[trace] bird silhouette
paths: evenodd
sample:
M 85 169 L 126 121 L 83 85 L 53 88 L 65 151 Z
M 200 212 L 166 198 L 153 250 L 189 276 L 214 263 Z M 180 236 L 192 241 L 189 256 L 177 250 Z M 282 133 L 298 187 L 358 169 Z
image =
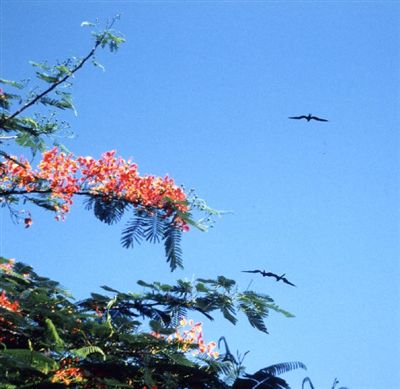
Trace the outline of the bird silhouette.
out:
M 316 116 L 311 115 L 313 114 L 308 114 L 307 116 L 305 115 L 289 117 L 289 119 L 295 119 L 299 120 L 301 119 L 305 119 L 309 122 L 311 120 L 315 120 L 324 122 L 328 122 L 328 120 L 326 119 L 320 118 Z
M 271 272 L 267 272 L 264 270 L 247 270 L 241 272 L 254 273 L 259 273 L 264 277 L 271 277 L 275 278 L 277 282 L 280 281 L 281 281 L 292 286 L 296 287 L 296 285 L 292 283 L 286 278 L 285 279 L 285 274 L 283 274 L 280 276 L 276 274 Z

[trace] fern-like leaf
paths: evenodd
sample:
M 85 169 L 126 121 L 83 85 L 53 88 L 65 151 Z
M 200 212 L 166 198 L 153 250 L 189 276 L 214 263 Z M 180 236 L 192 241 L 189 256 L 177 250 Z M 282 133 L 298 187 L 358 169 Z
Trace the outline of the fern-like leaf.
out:
M 105 359 L 106 361 L 106 356 L 104 352 L 100 347 L 96 346 L 86 346 L 88 347 L 84 347 L 77 349 L 75 349 L 71 350 L 71 353 L 76 356 L 82 358 L 87 358 L 87 356 L 91 354 L 98 353 L 102 355 L 104 361 Z
M 161 219 L 158 212 L 154 212 L 154 215 L 149 215 L 144 218 L 143 233 L 146 240 L 152 243 L 158 243 L 162 239 L 165 228 L 165 219 Z
M 174 271 L 178 267 L 183 268 L 182 249 L 181 251 L 180 242 L 182 233 L 181 230 L 174 225 L 170 223 L 165 229 L 164 234 L 165 246 L 165 250 L 167 258 L 167 262 L 169 263 L 171 271 Z
M 26 200 L 31 202 L 38 206 L 47 210 L 55 212 L 57 210 L 56 203 L 50 198 L 43 198 L 39 199 L 30 197 L 26 197 Z
M 119 221 L 122 217 L 128 205 L 124 202 L 120 200 L 114 199 L 105 199 L 102 197 L 91 197 L 85 201 L 85 208 L 89 210 L 93 209 L 95 217 L 101 221 L 109 225 L 113 224 Z
M 51 319 L 47 318 L 46 317 L 45 321 L 50 334 L 54 341 L 56 350 L 62 350 L 64 347 L 64 342 L 59 335 L 57 330 L 54 324 Z
M 294 362 L 287 362 L 275 364 L 268 367 L 264 368 L 249 376 L 256 379 L 261 379 L 266 376 L 271 375 L 275 376 L 278 375 L 297 369 L 301 368 L 302 369 L 307 370 L 307 367 L 301 362 L 296 361 Z
M 292 318 L 296 316 L 293 314 L 281 308 L 277 305 L 273 303 L 269 303 L 265 305 L 268 309 L 273 310 L 276 312 L 283 314 L 284 316 L 288 318 Z
M 246 315 L 249 322 L 251 326 L 255 328 L 264 333 L 268 334 L 268 331 L 263 319 L 263 316 L 262 316 L 255 310 L 250 307 L 241 305 L 241 307 L 243 311 Z
M 142 216 L 136 216 L 127 223 L 125 228 L 122 233 L 121 242 L 124 248 L 128 248 L 133 247 L 135 242 L 138 244 L 140 244 L 144 236 L 143 226 L 144 222 Z
M 57 362 L 41 353 L 36 351 L 32 351 L 27 349 L 6 349 L 0 351 L 0 360 L 1 364 L 13 364 L 13 362 L 21 368 L 34 369 L 46 374 L 50 371 L 58 369 L 59 366 Z

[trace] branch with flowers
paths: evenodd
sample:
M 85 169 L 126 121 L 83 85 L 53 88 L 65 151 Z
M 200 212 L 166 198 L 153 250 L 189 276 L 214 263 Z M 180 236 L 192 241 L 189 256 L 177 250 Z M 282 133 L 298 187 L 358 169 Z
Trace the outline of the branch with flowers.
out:
M 111 224 L 121 219 L 124 213 L 129 209 L 133 215 L 123 232 L 122 239 L 123 246 L 128 248 L 144 239 L 154 243 L 164 239 L 167 259 L 172 270 L 183 264 L 179 244 L 182 231 L 189 231 L 189 223 L 203 230 L 207 226 L 203 219 L 203 224 L 193 221 L 190 211 L 194 208 L 199 208 L 204 204 L 193 198 L 189 198 L 182 188 L 176 185 L 173 179 L 167 176 L 163 178 L 149 175 L 140 176 L 137 165 L 120 157 L 116 157 L 115 151 L 106 152 L 97 160 L 91 157 L 75 157 L 55 147 L 43 153 L 36 169 L 32 168 L 28 160 L 14 156 L 5 156 L 0 163 L 0 198 L 9 207 L 11 215 L 17 220 L 19 213 L 13 206 L 19 202 L 19 198 L 55 212 L 57 220 L 63 220 L 72 205 L 74 196 L 86 196 L 86 207 L 93 209 L 96 217 L 107 224 Z M 33 221 L 30 212 L 28 217 L 23 218 L 26 227 L 30 227 Z M 209 215 L 210 210 L 201 209 Z

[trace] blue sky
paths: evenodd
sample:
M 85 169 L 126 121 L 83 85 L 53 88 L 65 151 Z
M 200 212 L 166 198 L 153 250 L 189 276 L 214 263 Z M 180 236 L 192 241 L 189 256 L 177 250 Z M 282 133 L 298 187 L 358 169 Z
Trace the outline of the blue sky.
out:
M 270 335 L 259 334 L 244 321 L 235 327 L 221 320 L 204 323 L 205 337 L 213 340 L 225 334 L 233 350 L 251 351 L 245 362 L 249 372 L 278 362 L 297 360 L 304 362 L 316 388 L 329 388 L 335 376 L 350 389 L 396 389 L 399 384 L 400 335 L 399 280 L 399 180 L 400 8 L 397 2 L 251 2 L 15 1 L 1 0 L 1 77 L 16 80 L 33 76 L 27 60 L 54 62 L 73 55 L 84 55 L 91 46 L 89 30 L 79 27 L 83 20 L 107 19 L 119 13 L 123 16 L 117 27 L 128 41 L 116 55 L 100 52 L 97 59 L 107 68 L 104 73 L 90 65 L 75 77 L 73 91 L 79 116 L 64 115 L 77 136 L 64 142 L 77 155 L 98 155 L 113 148 L 126 158 L 133 156 L 141 173 L 170 174 L 177 182 L 193 188 L 215 208 L 234 211 L 218 221 L 210 233 L 189 232 L 183 241 L 185 269 L 170 273 L 161 246 L 142 246 L 134 250 L 124 250 L 119 243 L 122 224 L 110 227 L 100 223 L 77 203 L 65 223 L 56 223 L 51 215 L 32 209 L 35 223 L 30 230 L 11 223 L 6 211 L 1 209 L 1 254 L 32 264 L 37 271 L 60 281 L 80 299 L 103 284 L 134 291 L 136 279 L 172 281 L 177 278 L 213 277 L 221 274 L 236 279 L 243 289 L 250 287 L 272 296 L 279 305 L 297 315 L 291 320 L 272 313 L 267 323 Z M 240 272 L 254 267 L 285 274 L 299 287 L 295 288 Z M 288 116 L 311 113 L 330 119 L 328 123 L 287 120 Z M 298 389 L 303 372 L 283 375 Z

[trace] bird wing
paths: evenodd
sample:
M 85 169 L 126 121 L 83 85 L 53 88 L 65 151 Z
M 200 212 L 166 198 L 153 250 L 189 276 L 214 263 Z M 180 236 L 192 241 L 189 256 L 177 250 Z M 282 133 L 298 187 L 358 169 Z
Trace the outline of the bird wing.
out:
M 262 273 L 260 274 L 264 273 L 260 270 L 245 270 L 247 271 L 243 271 L 241 272 L 254 273 Z
M 276 279 L 278 282 L 279 276 L 276 274 L 271 272 L 267 272 L 263 274 L 265 276 L 277 278 Z
M 283 278 L 282 279 L 283 282 L 292 286 L 296 287 L 297 286 L 289 281 L 287 280 L 289 279 Z
M 304 119 L 308 118 L 304 115 L 300 115 L 302 116 L 287 117 L 290 119 Z
M 311 119 L 318 120 L 316 121 L 328 122 L 328 120 L 314 116 L 311 116 Z

